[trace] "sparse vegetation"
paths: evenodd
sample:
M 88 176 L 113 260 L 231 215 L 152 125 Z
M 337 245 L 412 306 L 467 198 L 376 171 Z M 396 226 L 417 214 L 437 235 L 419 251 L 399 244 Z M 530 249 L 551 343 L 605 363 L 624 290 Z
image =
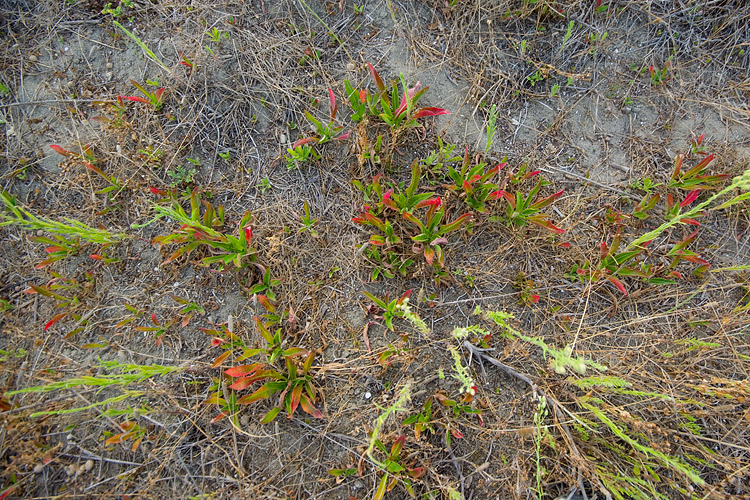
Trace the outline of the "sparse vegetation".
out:
M 750 4 L 736 0 L 668 6 L 663 2 L 597 2 L 526 0 L 343 3 L 306 0 L 164 4 L 124 0 L 108 3 L 44 0 L 37 6 L 1 7 L 0 125 L 4 142 L 0 229 L 0 498 L 288 498 L 465 500 L 483 498 L 730 499 L 747 495 L 750 345 L 748 341 L 750 198 L 747 26 Z

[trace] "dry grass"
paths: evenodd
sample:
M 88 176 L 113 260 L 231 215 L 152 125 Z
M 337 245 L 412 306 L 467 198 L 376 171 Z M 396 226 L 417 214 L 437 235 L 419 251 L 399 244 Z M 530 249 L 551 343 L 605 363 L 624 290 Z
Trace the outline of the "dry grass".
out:
M 163 70 L 115 26 L 99 1 L 5 3 L 0 11 L 0 116 L 5 131 L 0 186 L 35 214 L 57 221 L 69 218 L 131 237 L 104 250 L 111 263 L 89 258 L 103 249 L 88 243 L 76 254 L 37 270 L 47 247 L 28 238 L 40 235 L 11 224 L 0 227 L 0 389 L 5 393 L 78 377 L 110 375 L 99 361 L 180 367 L 178 373 L 105 389 L 90 386 L 16 394 L 0 402 L 0 490 L 12 498 L 373 498 L 383 473 L 366 453 L 376 423 L 407 386 L 412 398 L 382 423 L 379 436 L 387 448 L 404 432 L 403 465 L 426 471 L 413 485 L 422 498 L 567 498 L 575 490 L 585 498 L 743 498 L 750 494 L 748 270 L 724 270 L 691 277 L 692 265 L 681 263 L 682 281 L 661 286 L 626 277 L 627 296 L 607 281 L 571 281 L 570 267 L 598 259 L 600 241 L 612 242 L 617 227 L 606 222 L 608 209 L 629 214 L 642 193 L 632 186 L 641 179 L 668 182 L 674 155 L 705 131 L 708 149 L 718 155 L 709 170 L 735 176 L 749 169 L 750 7 L 744 1 L 670 2 L 603 2 L 609 10 L 597 13 L 595 1 L 458 1 L 372 1 L 358 14 L 351 3 L 290 0 L 204 4 L 134 0 L 119 19 L 170 69 Z M 526 163 L 564 194 L 547 212 L 566 233 L 555 239 L 542 229 L 518 230 L 487 219 L 505 213 L 499 201 L 468 230 L 450 235 L 442 287 L 420 255 L 407 275 L 371 282 L 372 267 L 363 248 L 371 229 L 351 222 L 367 200 L 351 181 L 367 182 L 378 172 L 395 183 L 409 182 L 409 165 L 437 147 L 437 138 L 480 152 L 491 105 L 500 110 L 491 161 L 508 156 L 508 171 Z M 317 351 L 313 371 L 323 420 L 304 413 L 259 424 L 277 398 L 242 407 L 236 428 L 206 401 L 223 372 L 211 365 L 222 352 L 200 328 L 228 327 L 251 348 L 265 346 L 252 317 L 267 312 L 250 291 L 267 267 L 276 279 L 277 310 L 288 310 L 296 320 L 281 323 L 287 344 Z M 220 271 L 197 264 L 212 253 L 204 247 L 161 266 L 175 246 L 154 247 L 152 239 L 179 229 L 179 223 L 154 217 L 152 187 L 167 190 L 171 184 L 181 193 L 197 187 L 213 205 L 226 207 L 225 234 L 237 235 L 239 220 L 250 210 L 258 265 Z M 349 120 L 343 81 L 368 86 L 367 61 L 385 77 L 432 84 L 420 105 L 455 106 L 451 114 L 402 135 L 388 167 L 363 159 L 363 137 L 390 136 L 384 124 L 358 128 Z M 718 269 L 748 264 L 748 203 L 724 210 L 706 212 L 694 250 Z M 289 171 L 284 153 L 297 139 L 311 135 L 303 112 L 328 117 L 328 87 L 339 97 L 339 120 L 352 139 L 320 146 L 321 160 Z M 426 336 L 400 318 L 393 333 L 380 325 L 362 291 L 395 299 L 412 288 L 411 307 L 430 327 Z M 479 387 L 469 406 L 483 415 L 455 414 L 434 396 L 463 397 L 450 347 L 461 348 L 461 360 Z M 608 368 L 559 374 L 532 337 Z M 127 100 L 121 117 L 115 107 L 118 95 L 139 95 L 128 79 L 165 86 L 163 110 Z M 77 154 L 88 143 L 101 169 L 124 185 L 122 190 L 97 195 L 108 184 L 76 158 L 64 158 L 49 150 L 54 143 Z M 490 351 L 473 351 L 450 336 L 453 328 L 480 325 L 491 332 Z M 24 292 L 56 278 L 75 278 L 76 287 L 59 292 L 78 299 L 63 309 L 50 297 Z M 669 248 L 690 232 L 677 225 L 649 245 L 648 261 L 666 268 Z M 646 221 L 629 218 L 620 226 L 625 244 L 657 226 L 666 213 L 662 201 Z M 443 194 L 449 221 L 466 211 L 460 199 L 425 174 L 419 188 Z M 402 424 L 433 397 L 433 433 Z M 476 307 L 512 312 L 514 335 L 474 312 Z M 106 443 L 126 421 L 139 425 L 141 442 Z M 171 293 L 204 308 L 189 320 Z M 647 68 L 663 69 L 669 60 L 666 83 L 653 83 Z M 302 223 L 303 203 L 308 201 L 316 237 Z M 157 344 L 150 315 L 169 328 Z M 126 390 L 139 392 L 125 401 L 96 405 Z M 540 394 L 548 401 L 548 415 L 537 425 Z M 384 498 L 408 498 L 402 482 Z M 350 478 L 335 478 L 330 469 L 354 469 Z M 45 324 L 62 311 L 70 313 L 44 331 Z M 464 435 L 445 445 L 451 428 Z M 212 28 L 229 35 L 211 41 Z M 194 65 L 179 65 L 181 51 Z

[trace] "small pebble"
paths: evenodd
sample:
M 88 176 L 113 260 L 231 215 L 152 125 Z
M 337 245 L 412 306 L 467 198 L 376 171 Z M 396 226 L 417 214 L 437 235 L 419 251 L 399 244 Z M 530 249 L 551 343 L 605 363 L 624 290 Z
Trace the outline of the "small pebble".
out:
M 113 75 L 112 76 L 112 72 L 106 72 L 105 75 L 105 80 L 111 80 Z
M 356 69 L 356 65 L 352 62 L 350 62 L 346 64 L 346 70 L 349 71 L 353 71 Z
M 240 423 L 242 426 L 246 426 L 249 425 L 249 418 L 247 415 L 243 415 L 240 419 Z
M 113 68 L 113 64 L 111 62 L 107 62 L 109 63 L 106 63 L 105 67 L 107 68 L 105 69 L 111 69 Z
M 38 474 L 42 472 L 43 471 L 45 466 L 42 464 L 38 464 L 34 467 L 33 472 L 34 474 Z
M 33 63 L 38 61 L 38 57 L 32 54 L 28 58 L 29 61 Z
M 287 138 L 285 134 L 283 133 L 281 133 L 279 137 L 279 140 L 282 145 L 286 143 Z
M 364 398 L 369 400 L 372 396 L 373 395 L 369 392 L 365 392 L 364 397 Z
M 86 461 L 84 465 L 84 468 L 86 472 L 90 472 L 94 467 L 94 461 L 90 459 Z
M 65 467 L 65 471 L 66 475 L 71 476 L 75 475 L 76 469 L 75 465 L 71 464 Z

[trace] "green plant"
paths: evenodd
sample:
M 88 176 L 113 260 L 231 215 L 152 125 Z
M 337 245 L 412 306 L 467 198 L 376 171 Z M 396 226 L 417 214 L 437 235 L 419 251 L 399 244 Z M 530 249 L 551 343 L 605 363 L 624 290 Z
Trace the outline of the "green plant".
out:
M 163 69 L 168 72 L 170 71 L 168 67 L 135 35 L 124 27 L 117 21 L 113 19 L 113 24 L 121 30 L 130 38 L 157 64 Z
M 434 150 L 425 158 L 420 160 L 420 166 L 428 172 L 442 178 L 444 165 L 461 161 L 463 157 L 455 155 L 453 152 L 456 146 L 448 143 L 444 143 L 442 138 L 438 137 L 438 149 Z M 491 136 L 494 135 L 494 131 L 490 135 L 490 129 L 488 124 L 488 141 L 491 141 Z
M 485 157 L 488 155 L 493 143 L 496 132 L 497 108 L 495 104 L 493 104 L 490 110 L 489 114 L 487 128 L 486 133 L 485 152 L 484 150 Z
M 174 244 L 181 245 L 161 264 L 164 265 L 183 255 L 187 255 L 200 246 L 205 246 L 212 250 L 213 255 L 202 259 L 202 265 L 209 266 L 216 263 L 222 270 L 225 265 L 232 263 L 239 269 L 256 260 L 256 250 L 252 246 L 252 228 L 250 224 L 251 215 L 248 211 L 239 222 L 237 237 L 219 232 L 215 228 L 223 226 L 224 220 L 224 210 L 220 206 L 216 211 L 212 204 L 202 199 L 202 203 L 205 207 L 202 217 L 200 213 L 201 200 L 199 191 L 195 188 L 190 197 L 191 212 L 189 216 L 177 200 L 173 199 L 169 206 L 154 204 L 152 206 L 157 215 L 148 224 L 165 217 L 181 224 L 180 228 L 168 235 L 155 237 L 153 241 L 157 246 L 161 247 L 167 244 Z
M 30 387 L 5 393 L 6 396 L 30 393 L 47 393 L 69 389 L 84 388 L 91 388 L 102 389 L 106 387 L 117 387 L 124 388 L 132 384 L 142 382 L 157 377 L 162 377 L 184 371 L 185 367 L 176 366 L 124 364 L 116 361 L 99 361 L 98 367 L 109 373 L 100 374 L 96 376 L 85 375 L 53 382 L 45 385 Z M 73 413 L 134 397 L 140 397 L 145 393 L 141 391 L 128 391 L 123 389 L 123 394 L 91 404 L 85 407 L 58 411 L 45 411 L 33 413 L 29 416 L 32 418 L 54 414 Z
M 317 232 L 313 227 L 318 221 L 318 219 L 313 219 L 310 214 L 309 203 L 305 200 L 303 206 L 304 214 L 300 218 L 303 225 L 299 230 L 300 234 L 302 232 L 308 231 L 313 238 L 317 238 L 319 236 Z
M 412 498 L 416 498 L 411 481 L 422 477 L 426 472 L 423 467 L 414 467 L 406 463 L 401 456 L 401 452 L 406 440 L 405 435 L 401 434 L 395 441 L 389 451 L 386 447 L 379 439 L 375 438 L 374 443 L 375 447 L 385 456 L 382 462 L 374 460 L 383 473 L 375 494 L 372 500 L 381 500 L 384 496 L 386 492 L 390 491 L 400 482 L 402 482 L 407 492 Z
M 167 170 L 166 173 L 172 180 L 170 187 L 174 188 L 180 186 L 193 184 L 196 173 L 196 169 L 193 167 L 186 167 L 182 165 L 178 165 L 174 170 Z
M 277 286 L 281 284 L 281 280 L 271 278 L 270 268 L 267 268 L 263 274 L 261 282 L 254 285 L 248 292 L 250 294 L 265 294 L 269 300 L 276 302 L 276 296 L 272 289 L 272 288 Z
M 217 44 L 221 43 L 222 38 L 229 39 L 230 36 L 228 32 L 223 32 L 219 30 L 215 27 L 214 27 L 206 33 L 210 39 Z
M 535 454 L 535 470 L 536 486 L 535 491 L 537 499 L 541 500 L 544 496 L 543 485 L 542 487 L 543 477 L 547 473 L 541 463 L 541 446 L 548 433 L 543 424 L 548 415 L 546 397 L 540 396 L 537 403 L 537 409 L 534 414 L 534 418 L 535 432 L 534 436 Z
M 429 207 L 424 216 L 424 222 L 416 217 L 412 212 L 402 211 L 403 218 L 411 222 L 416 226 L 419 233 L 411 238 L 415 242 L 413 249 L 414 253 L 422 253 L 429 265 L 434 265 L 435 259 L 440 268 L 444 268 L 444 252 L 441 245 L 448 243 L 446 235 L 459 229 L 464 223 L 473 219 L 473 214 L 467 213 L 460 216 L 450 223 L 446 224 L 441 224 L 444 213 L 441 197 L 424 201 Z
M 260 180 L 259 184 L 255 187 L 257 187 L 261 189 L 261 193 L 265 194 L 268 190 L 272 188 L 270 181 L 268 177 L 264 177 L 264 178 Z
M 520 191 L 516 191 L 515 195 L 503 190 L 499 190 L 491 193 L 490 198 L 494 199 L 503 198 L 507 201 L 506 222 L 507 226 L 520 227 L 525 226 L 530 223 L 544 228 L 556 234 L 561 234 L 565 231 L 555 226 L 548 220 L 549 216 L 541 212 L 542 209 L 551 204 L 564 193 L 564 189 L 546 197 L 541 199 L 535 199 L 544 182 L 540 179 L 526 196 Z M 498 217 L 491 217 L 490 220 L 502 220 Z
M 91 243 L 102 245 L 108 245 L 126 239 L 128 235 L 121 233 L 113 233 L 104 229 L 93 228 L 73 219 L 66 218 L 64 223 L 36 216 L 29 210 L 19 205 L 17 201 L 6 191 L 0 191 L 0 200 L 4 204 L 6 211 L 0 213 L 0 227 L 9 225 L 13 225 L 29 231 L 45 231 L 54 235 L 60 235 L 67 238 L 78 239 Z
M 417 330 L 424 334 L 428 334 L 430 330 L 424 322 L 416 313 L 412 312 L 408 302 L 412 291 L 411 289 L 405 292 L 400 298 L 389 300 L 387 295 L 384 301 L 365 291 L 360 292 L 374 303 L 366 310 L 377 318 L 383 320 L 387 328 L 394 332 L 393 321 L 396 318 L 407 319 Z
M 148 90 L 143 86 L 137 82 L 131 79 L 130 82 L 146 97 L 134 96 L 119 96 L 123 99 L 142 103 L 151 104 L 156 111 L 161 110 L 163 103 L 163 95 L 165 88 L 163 87 L 159 88 L 152 92 Z
M 349 136 L 349 132 L 338 135 L 343 126 L 334 126 L 334 122 L 337 112 L 337 103 L 333 90 L 329 88 L 330 112 L 330 119 L 328 123 L 324 124 L 307 111 L 305 111 L 305 116 L 314 126 L 318 135 L 300 139 L 295 142 L 293 146 L 295 150 L 299 146 L 311 143 L 322 145 L 332 140 L 346 140 Z
M 308 144 L 295 145 L 293 148 L 287 148 L 288 154 L 284 156 L 287 160 L 287 167 L 290 171 L 296 168 L 301 164 L 304 164 L 311 158 L 315 160 L 319 160 L 320 156 L 314 149 L 313 147 Z
M 660 70 L 651 65 L 648 68 L 651 80 L 652 86 L 663 85 L 670 79 L 668 72 L 671 66 L 671 61 L 668 60 L 665 64 Z
M 660 194 L 658 193 L 650 195 L 648 191 L 639 202 L 634 206 L 632 214 L 635 217 L 641 220 L 645 220 L 648 216 L 648 212 L 655 207 L 661 198 Z
M 588 365 L 599 371 L 606 371 L 606 367 L 593 361 L 587 360 L 580 356 L 576 357 L 572 356 L 573 352 L 571 346 L 567 346 L 560 350 L 548 346 L 543 339 L 536 337 L 532 337 L 525 335 L 511 326 L 509 322 L 514 317 L 512 314 L 501 311 L 485 311 L 484 316 L 502 328 L 507 336 L 511 338 L 515 337 L 540 348 L 545 356 L 550 358 L 552 367 L 557 374 L 564 374 L 569 367 L 579 373 L 584 374 Z
M 463 199 L 467 206 L 480 213 L 487 212 L 486 201 L 497 198 L 497 184 L 490 182 L 493 177 L 497 176 L 500 170 L 506 165 L 505 161 L 491 169 L 485 171 L 486 164 L 483 162 L 479 162 L 472 167 L 467 148 L 460 171 L 455 170 L 452 166 L 448 166 L 448 175 L 454 183 L 443 186 L 451 191 L 459 193 L 459 197 Z
M 318 391 L 312 383 L 313 377 L 311 371 L 315 353 L 298 347 L 284 349 L 280 327 L 272 336 L 259 317 L 255 317 L 255 323 L 267 345 L 266 349 L 250 349 L 245 353 L 252 356 L 264 352 L 268 358 L 268 362 L 257 362 L 252 364 L 235 366 L 224 371 L 224 375 L 235 380 L 228 388 L 237 391 L 243 390 L 258 382 L 263 382 L 261 386 L 252 393 L 236 399 L 236 406 L 250 404 L 263 399 L 268 399 L 277 393 L 281 392 L 277 405 L 267 412 L 261 423 L 271 422 L 282 410 L 286 411 L 290 419 L 298 407 L 315 418 L 323 418 L 322 413 L 315 407 Z M 212 404 L 227 405 L 227 400 L 221 392 L 216 392 L 203 403 Z M 295 358 L 302 356 L 306 357 L 300 368 L 296 365 Z M 283 360 L 284 369 L 275 367 L 275 360 Z
M 373 242 L 372 238 L 378 237 L 378 235 L 372 235 L 369 244 L 374 245 L 366 249 L 367 256 L 374 264 L 374 268 L 371 274 L 371 279 L 374 281 L 378 279 L 381 274 L 387 278 L 393 278 L 398 274 L 405 278 L 408 268 L 414 264 L 414 260 L 406 257 L 389 248 L 389 246 L 381 247 Z
M 648 177 L 644 177 L 644 178 L 636 180 L 631 186 L 635 189 L 643 191 L 648 195 L 657 187 L 663 185 L 660 183 L 655 183 Z

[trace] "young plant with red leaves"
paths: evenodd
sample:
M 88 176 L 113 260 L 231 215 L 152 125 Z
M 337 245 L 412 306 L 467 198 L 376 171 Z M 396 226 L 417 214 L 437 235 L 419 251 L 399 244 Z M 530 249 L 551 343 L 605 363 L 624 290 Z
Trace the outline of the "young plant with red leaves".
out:
M 516 191 L 515 195 L 503 190 L 498 190 L 490 194 L 490 198 L 495 199 L 503 198 L 507 203 L 506 215 L 505 222 L 510 227 L 521 227 L 533 224 L 544 228 L 556 234 L 563 234 L 564 230 L 553 225 L 549 220 L 549 215 L 541 212 L 542 209 L 550 205 L 563 194 L 564 189 L 557 192 L 544 198 L 538 199 L 537 195 L 544 182 L 540 179 L 535 186 L 529 193 L 525 195 L 520 191 Z M 490 220 L 502 220 L 498 217 L 491 217 Z
M 596 267 L 592 267 L 588 261 L 581 266 L 574 265 L 571 272 L 565 276 L 575 280 L 598 282 L 601 278 L 608 280 L 626 296 L 628 290 L 619 278 L 626 276 L 633 276 L 648 279 L 653 276 L 653 267 L 643 263 L 638 264 L 637 258 L 644 252 L 645 248 L 650 242 L 644 243 L 642 247 L 618 253 L 621 242 L 621 237 L 618 233 L 614 238 L 610 246 L 605 242 L 600 243 L 600 260 Z
M 680 261 L 685 261 L 699 266 L 693 270 L 693 276 L 701 277 L 710 269 L 711 264 L 696 253 L 686 248 L 694 242 L 698 234 L 698 228 L 696 230 L 674 245 L 666 255 L 672 259 L 669 266 L 670 270 L 676 268 Z M 673 275 L 681 277 L 678 271 L 673 271 Z
M 420 88 L 422 83 L 418 82 L 413 88 L 407 88 L 402 76 L 401 81 L 403 89 L 403 94 L 399 92 L 397 82 L 391 82 L 390 92 L 380 76 L 372 65 L 368 62 L 368 68 L 378 90 L 371 95 L 367 89 L 355 90 L 349 81 L 345 81 L 345 88 L 348 99 L 354 111 L 352 118 L 357 122 L 362 120 L 369 114 L 378 117 L 390 127 L 392 131 L 401 128 L 415 127 L 419 125 L 418 120 L 424 117 L 450 114 L 446 109 L 434 107 L 426 107 L 418 108 L 417 104 L 429 87 Z
M 418 479 L 424 475 L 426 471 L 423 467 L 415 467 L 411 464 L 407 463 L 401 455 L 402 450 L 406 442 L 406 437 L 402 434 L 395 440 L 389 451 L 379 438 L 374 439 L 374 445 L 385 457 L 382 462 L 373 459 L 383 473 L 375 494 L 372 500 L 382 500 L 386 492 L 391 491 L 400 482 L 402 483 L 407 492 L 412 498 L 416 497 L 412 484 L 413 480 Z
M 668 184 L 668 188 L 676 188 L 693 191 L 694 190 L 707 190 L 715 188 L 718 184 L 728 178 L 728 175 L 705 175 L 709 164 L 714 160 L 715 155 L 707 153 L 703 144 L 705 134 L 703 134 L 691 143 L 691 151 L 685 154 L 681 153 L 677 154 L 672 174 Z M 703 158 L 693 167 L 683 172 L 683 162 L 695 154 Z
M 130 82 L 146 97 L 134 96 L 120 96 L 124 99 L 147 104 L 151 104 L 155 111 L 161 110 L 163 103 L 163 94 L 166 88 L 162 87 L 152 92 L 148 90 L 143 86 L 137 82 L 131 79 Z
M 81 248 L 80 238 L 74 237 L 67 237 L 63 235 L 53 235 L 54 239 L 41 236 L 35 236 L 27 238 L 31 241 L 45 244 L 50 246 L 46 247 L 44 251 L 48 254 L 47 258 L 35 266 L 35 269 L 41 269 L 48 266 L 53 263 L 63 259 L 77 254 Z
M 259 317 L 255 317 L 255 323 L 267 345 L 265 349 L 248 349 L 243 354 L 244 359 L 264 352 L 269 362 L 259 362 L 232 367 L 224 371 L 224 375 L 234 382 L 228 387 L 233 391 L 245 390 L 257 383 L 262 383 L 254 392 L 236 399 L 236 406 L 251 404 L 257 401 L 270 398 L 280 392 L 277 404 L 264 416 L 261 423 L 271 422 L 283 409 L 291 419 L 297 407 L 316 418 L 323 418 L 322 414 L 315 406 L 319 390 L 313 385 L 312 364 L 316 353 L 298 347 L 284 348 L 280 328 L 272 335 Z M 228 401 L 220 390 L 203 403 L 227 405 Z M 306 358 L 299 367 L 296 359 L 300 357 Z M 277 366 L 276 362 L 283 359 L 283 368 Z
M 505 161 L 489 170 L 485 171 L 486 163 L 480 162 L 471 167 L 468 150 L 466 148 L 460 172 L 452 167 L 448 165 L 448 174 L 454 184 L 445 184 L 444 187 L 454 192 L 460 193 L 459 197 L 463 199 L 467 206 L 480 213 L 484 213 L 487 211 L 486 202 L 494 198 L 493 193 L 500 186 L 490 181 L 492 178 L 497 176 L 500 170 L 506 165 Z
M 222 226 L 224 222 L 224 211 L 222 207 L 215 209 L 212 204 L 204 200 L 202 202 L 205 208 L 202 217 L 200 211 L 201 201 L 199 192 L 196 187 L 190 197 L 191 212 L 189 216 L 185 211 L 180 203 L 173 199 L 170 206 L 152 205 L 157 213 L 156 219 L 167 217 L 181 224 L 180 228 L 169 235 L 156 237 L 153 242 L 160 247 L 166 244 L 174 244 L 181 245 L 162 264 L 166 264 L 183 255 L 188 255 L 198 247 L 202 245 L 209 248 L 214 255 L 202 259 L 202 265 L 207 266 L 218 263 L 220 270 L 230 263 L 239 268 L 243 267 L 256 260 L 256 250 L 252 246 L 252 228 L 250 224 L 251 215 L 248 211 L 239 223 L 237 237 L 222 233 L 214 229 Z
M 45 331 L 61 320 L 67 317 L 71 317 L 76 323 L 76 327 L 68 332 L 65 337 L 67 339 L 84 330 L 87 324 L 87 320 L 82 315 L 77 313 L 77 311 L 81 304 L 79 296 L 84 294 L 94 286 L 93 279 L 92 273 L 84 273 L 85 282 L 82 283 L 73 278 L 65 278 L 61 275 L 51 271 L 52 279 L 42 286 L 34 284 L 30 284 L 28 289 L 23 292 L 27 294 L 38 294 L 53 299 L 56 307 L 67 309 L 55 315 L 45 323 L 43 330 Z
M 155 313 L 152 313 L 150 317 L 151 321 L 154 326 L 140 326 L 135 328 L 135 331 L 144 332 L 154 332 L 154 337 L 157 346 L 161 346 L 163 339 L 164 335 L 166 334 L 170 327 L 177 323 L 175 320 L 169 321 L 168 323 L 162 324 L 158 319 Z
M 414 254 L 423 253 L 428 265 L 443 268 L 445 264 L 444 259 L 444 252 L 441 245 L 448 243 L 446 235 L 459 229 L 466 222 L 473 220 L 473 214 L 465 213 L 449 224 L 441 224 L 444 214 L 441 197 L 432 199 L 422 202 L 418 207 L 429 206 L 428 210 L 424 215 L 424 222 L 418 218 L 412 213 L 404 211 L 403 218 L 411 222 L 416 226 L 419 233 L 411 238 L 414 242 L 413 249 Z
M 330 115 L 330 119 L 328 123 L 324 124 L 307 111 L 303 112 L 307 118 L 315 127 L 317 134 L 318 135 L 301 139 L 295 142 L 292 149 L 295 150 L 300 146 L 312 143 L 322 145 L 332 140 L 344 140 L 349 137 L 349 133 L 338 135 L 343 127 L 334 125 L 334 121 L 337 113 L 337 104 L 335 95 L 329 87 Z
M 374 303 L 368 308 L 368 312 L 375 314 L 376 318 L 382 319 L 389 330 L 394 331 L 393 322 L 394 318 L 405 318 L 403 305 L 407 303 L 412 291 L 410 288 L 400 298 L 389 300 L 388 296 L 383 300 L 376 297 L 368 292 L 364 291 L 360 292 Z

